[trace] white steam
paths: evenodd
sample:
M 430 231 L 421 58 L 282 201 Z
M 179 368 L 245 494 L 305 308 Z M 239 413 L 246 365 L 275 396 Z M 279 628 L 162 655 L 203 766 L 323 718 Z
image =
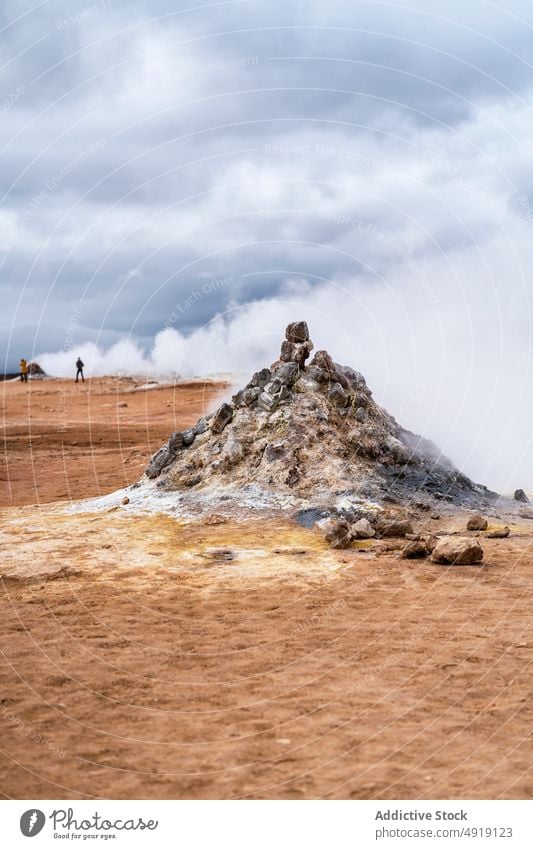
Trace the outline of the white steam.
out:
M 402 267 L 395 272 L 394 285 L 385 280 L 379 284 L 363 279 L 343 284 L 330 283 L 315 287 L 299 281 L 288 281 L 282 297 L 248 303 L 216 318 L 188 337 L 171 327 L 157 333 L 152 349 L 144 351 L 131 339 L 122 340 L 105 351 L 89 342 L 67 352 L 40 354 L 37 360 L 49 375 L 73 376 L 75 360 L 79 353 L 86 366 L 86 375 L 126 374 L 159 379 L 226 373 L 248 374 L 277 359 L 284 329 L 289 321 L 306 319 L 316 348 L 328 349 L 336 361 L 354 366 L 363 373 L 378 402 L 385 406 L 403 425 L 434 440 L 455 463 L 474 479 L 505 493 L 518 486 L 533 489 L 533 450 L 529 424 L 533 414 L 528 341 L 528 317 L 525 312 L 523 326 L 517 316 L 516 305 L 522 293 L 509 282 L 506 299 L 502 304 L 489 276 L 473 260 L 465 265 L 463 255 L 461 277 L 430 264 L 425 267 L 424 279 L 432 282 L 428 287 Z M 501 245 L 495 243 L 492 261 L 497 268 Z

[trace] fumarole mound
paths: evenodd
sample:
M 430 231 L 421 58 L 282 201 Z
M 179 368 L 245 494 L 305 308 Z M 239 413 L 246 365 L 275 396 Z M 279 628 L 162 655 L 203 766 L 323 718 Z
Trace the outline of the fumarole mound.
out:
M 247 385 L 211 415 L 201 418 L 192 429 L 172 433 L 166 444 L 155 454 L 146 470 L 147 479 L 158 478 L 157 485 L 167 491 L 177 490 L 207 494 L 210 489 L 227 493 L 253 491 L 291 497 L 289 502 L 326 507 L 341 496 L 377 503 L 408 503 L 422 507 L 443 500 L 470 507 L 485 505 L 496 497 L 483 486 L 475 484 L 453 466 L 431 442 L 402 428 L 390 414 L 375 402 L 363 376 L 351 367 L 338 365 L 325 350 L 318 350 L 310 360 L 313 347 L 306 322 L 293 322 L 287 327 L 279 360 L 270 367 L 255 373 Z

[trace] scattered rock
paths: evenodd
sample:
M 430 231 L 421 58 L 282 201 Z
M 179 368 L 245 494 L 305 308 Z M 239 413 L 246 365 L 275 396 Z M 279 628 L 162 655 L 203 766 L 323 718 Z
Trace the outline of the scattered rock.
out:
M 467 526 L 467 530 L 472 531 L 482 531 L 487 529 L 488 525 L 488 521 L 483 517 L 479 515 L 476 515 L 471 517 L 468 521 Z
M 329 517 L 316 522 L 316 526 L 324 536 L 326 540 L 332 548 L 347 548 L 350 544 L 352 540 L 352 535 L 349 523 L 344 519 L 336 519 Z
M 533 519 L 533 508 L 528 508 L 526 507 L 519 510 L 518 513 L 519 516 L 526 519 Z
M 521 489 L 517 489 L 514 493 L 514 499 L 522 503 L 529 503 L 529 499 L 524 490 L 520 488 Z
M 403 537 L 414 532 L 411 522 L 407 520 L 389 520 L 381 519 L 378 523 L 377 529 L 379 536 L 383 538 L 392 537 Z
M 170 464 L 174 458 L 175 454 L 166 444 L 154 455 L 145 471 L 146 476 L 152 479 L 158 476 L 166 466 Z
M 122 505 L 126 505 L 130 503 L 130 501 L 129 497 L 125 496 L 122 500 L 121 503 Z
M 352 528 L 351 528 L 354 539 L 369 539 L 375 537 L 376 531 L 367 519 L 363 518 L 352 524 Z
M 271 370 L 267 368 L 263 368 L 252 376 L 247 388 L 251 388 L 258 387 L 262 389 L 271 379 Z
M 486 538 L 492 538 L 496 539 L 501 538 L 507 538 L 510 534 L 510 528 L 507 526 L 503 527 L 494 529 L 486 534 Z
M 483 551 L 480 544 L 475 540 L 471 538 L 457 537 L 444 537 L 439 540 L 431 555 L 431 560 L 436 563 L 440 564 L 459 565 L 468 565 L 478 563 L 483 559 Z
M 279 404 L 279 398 L 276 396 L 271 396 L 267 391 L 263 391 L 258 399 L 258 406 L 262 409 L 268 412 L 272 412 L 276 410 Z
M 215 434 L 220 434 L 233 419 L 233 409 L 229 404 L 223 403 L 215 413 L 211 422 L 211 432 Z
M 417 541 L 421 539 L 420 534 L 416 533 L 405 533 L 405 538 L 412 541 Z
M 404 559 L 413 559 L 427 557 L 428 551 L 425 545 L 422 541 L 418 540 L 414 540 L 409 542 L 404 548 L 400 556 Z
M 208 516 L 203 520 L 203 524 L 210 526 L 216 526 L 226 524 L 228 520 L 226 517 L 221 516 L 217 514 L 212 515 Z
M 118 403 L 117 406 L 119 408 L 124 408 L 128 407 L 128 404 L 125 402 L 120 402 L 122 403 Z

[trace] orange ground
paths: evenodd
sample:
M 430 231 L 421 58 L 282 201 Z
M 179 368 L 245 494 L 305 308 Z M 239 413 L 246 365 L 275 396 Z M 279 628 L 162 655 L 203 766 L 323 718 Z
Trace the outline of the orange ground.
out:
M 407 563 L 374 541 L 341 553 L 328 551 L 319 535 L 284 520 L 242 520 L 217 524 L 185 523 L 163 516 L 138 516 L 122 505 L 100 514 L 66 514 L 61 504 L 3 509 L 0 524 L 2 607 L 0 618 L 0 786 L 3 798 L 500 798 L 530 798 L 532 793 L 530 739 L 533 718 L 529 678 L 532 521 L 513 526 L 509 540 L 483 540 L 486 561 L 482 567 L 440 567 L 426 561 Z M 202 388 L 155 390 L 127 395 L 128 408 L 118 408 L 114 381 L 67 397 L 63 448 L 54 440 L 57 388 L 31 385 L 29 407 L 10 385 L 4 396 L 8 441 L 8 465 L 13 504 L 71 493 L 73 498 L 120 486 L 136 477 L 147 456 L 175 425 L 193 421 L 205 405 Z M 429 523 L 435 530 L 465 528 L 463 514 Z M 30 411 L 34 466 L 42 461 L 47 468 L 33 476 L 27 450 Z M 92 451 L 95 433 L 102 441 Z

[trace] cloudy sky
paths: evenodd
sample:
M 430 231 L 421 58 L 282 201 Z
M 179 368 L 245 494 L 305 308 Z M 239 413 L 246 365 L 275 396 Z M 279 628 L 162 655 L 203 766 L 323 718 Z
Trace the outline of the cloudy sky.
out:
M 243 369 L 274 359 L 285 322 L 307 317 L 315 343 L 364 372 L 377 397 L 404 424 L 437 440 L 468 473 L 498 488 L 533 485 L 531 330 L 530 292 L 533 269 L 533 10 L 526 0 L 460 2 L 352 0 L 233 0 L 206 4 L 163 0 L 5 0 L 0 8 L 1 120 L 0 335 L 4 370 L 14 369 L 20 357 L 40 358 L 50 372 L 68 375 L 79 352 L 93 373 L 118 370 L 193 373 Z

